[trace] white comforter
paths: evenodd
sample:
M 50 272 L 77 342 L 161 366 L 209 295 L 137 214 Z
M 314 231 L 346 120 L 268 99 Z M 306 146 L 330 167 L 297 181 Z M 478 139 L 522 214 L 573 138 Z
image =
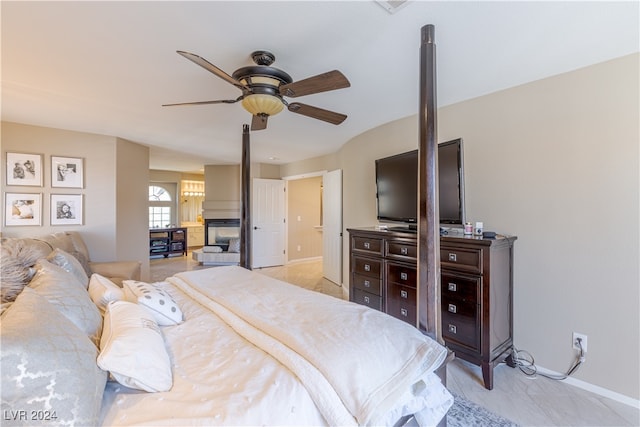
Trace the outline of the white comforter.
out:
M 218 267 L 177 274 L 164 284 L 182 309 L 186 319 L 184 323 L 162 329 L 173 362 L 174 384 L 171 392 L 151 394 L 133 391 L 112 383 L 107 386 L 103 408 L 103 425 L 378 425 L 395 421 L 403 412 L 423 410 L 428 422 L 435 424 L 446 412 L 451 403 L 450 395 L 431 373 L 444 359 L 447 350 L 405 323 L 365 307 L 313 292 L 237 267 Z

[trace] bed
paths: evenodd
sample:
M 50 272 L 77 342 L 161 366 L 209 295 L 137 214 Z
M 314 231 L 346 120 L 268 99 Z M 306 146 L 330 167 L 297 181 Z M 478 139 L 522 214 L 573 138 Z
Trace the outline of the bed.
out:
M 69 254 L 56 249 L 56 258 L 40 259 L 34 264 L 35 275 L 0 316 L 3 425 L 205 426 L 222 425 L 394 425 L 412 415 L 419 425 L 435 425 L 444 417 L 453 400 L 434 371 L 442 365 L 448 352 L 440 344 L 400 320 L 363 306 L 309 290 L 234 265 L 179 273 L 157 284 L 125 279 L 122 288 L 101 275 L 82 276 L 82 267 Z
M 109 382 L 105 390 L 100 419 L 104 425 L 393 425 L 405 415 L 416 413 L 421 425 L 436 425 L 452 404 L 451 396 L 433 372 L 446 358 L 446 349 L 403 322 L 365 307 L 311 291 L 235 266 L 228 266 L 180 273 L 157 285 L 166 291 L 181 308 L 185 320 L 177 325 L 163 327 L 163 334 L 173 365 L 173 383 L 170 391 L 151 393 L 133 390 L 115 382 Z

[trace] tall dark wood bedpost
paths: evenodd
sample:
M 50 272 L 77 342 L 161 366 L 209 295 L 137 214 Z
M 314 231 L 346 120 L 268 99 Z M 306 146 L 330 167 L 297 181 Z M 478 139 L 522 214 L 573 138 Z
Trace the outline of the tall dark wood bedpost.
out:
M 251 234 L 250 211 L 250 142 L 249 125 L 244 123 L 243 127 L 242 148 L 241 171 L 241 222 L 240 245 L 240 266 L 251 270 Z
M 432 338 L 442 342 L 438 325 L 439 263 L 439 225 L 437 175 L 437 113 L 436 90 L 436 59 L 435 30 L 433 24 L 422 26 L 421 34 L 420 89 L 419 132 L 419 179 L 418 204 L 419 208 L 418 235 L 418 314 L 419 328 Z

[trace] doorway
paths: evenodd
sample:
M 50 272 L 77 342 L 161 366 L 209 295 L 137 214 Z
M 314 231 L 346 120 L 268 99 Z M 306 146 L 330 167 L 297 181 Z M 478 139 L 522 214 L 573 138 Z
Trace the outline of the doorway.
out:
M 287 261 L 292 262 L 318 260 L 322 262 L 323 277 L 338 285 L 342 286 L 342 170 L 329 171 L 284 178 L 287 183 L 286 199 L 287 207 Z

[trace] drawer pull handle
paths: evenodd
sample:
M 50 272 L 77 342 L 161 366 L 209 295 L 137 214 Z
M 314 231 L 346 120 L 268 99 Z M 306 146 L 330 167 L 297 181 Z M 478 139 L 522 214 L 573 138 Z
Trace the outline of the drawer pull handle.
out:
M 371 303 L 370 302 L 370 298 L 368 296 L 364 296 L 364 302 L 367 304 Z
M 457 333 L 457 327 L 455 325 L 449 324 L 448 327 L 449 332 L 455 334 Z
M 366 249 L 370 249 L 370 242 L 364 242 L 364 248 Z
M 364 285 L 365 287 L 369 287 L 371 286 L 370 281 L 366 280 L 364 281 Z
M 456 292 L 457 290 L 457 284 L 455 283 L 448 283 L 448 291 Z
M 404 290 L 401 290 L 400 294 L 402 298 L 408 298 L 408 292 Z
M 401 247 L 400 251 L 402 255 L 407 255 L 408 253 L 408 248 L 406 247 Z
M 453 262 L 457 262 L 457 254 L 455 253 L 449 253 L 448 256 L 449 261 Z
M 448 307 L 448 311 L 452 313 L 457 313 L 457 309 L 456 305 L 452 304 L 449 304 Z
M 402 316 L 407 317 L 408 315 L 408 310 L 406 309 L 401 309 L 400 311 Z
M 400 275 L 401 280 L 407 281 L 408 277 L 407 273 L 403 272 Z
M 371 266 L 369 264 L 365 264 L 364 266 L 364 270 L 368 272 L 371 270 Z

